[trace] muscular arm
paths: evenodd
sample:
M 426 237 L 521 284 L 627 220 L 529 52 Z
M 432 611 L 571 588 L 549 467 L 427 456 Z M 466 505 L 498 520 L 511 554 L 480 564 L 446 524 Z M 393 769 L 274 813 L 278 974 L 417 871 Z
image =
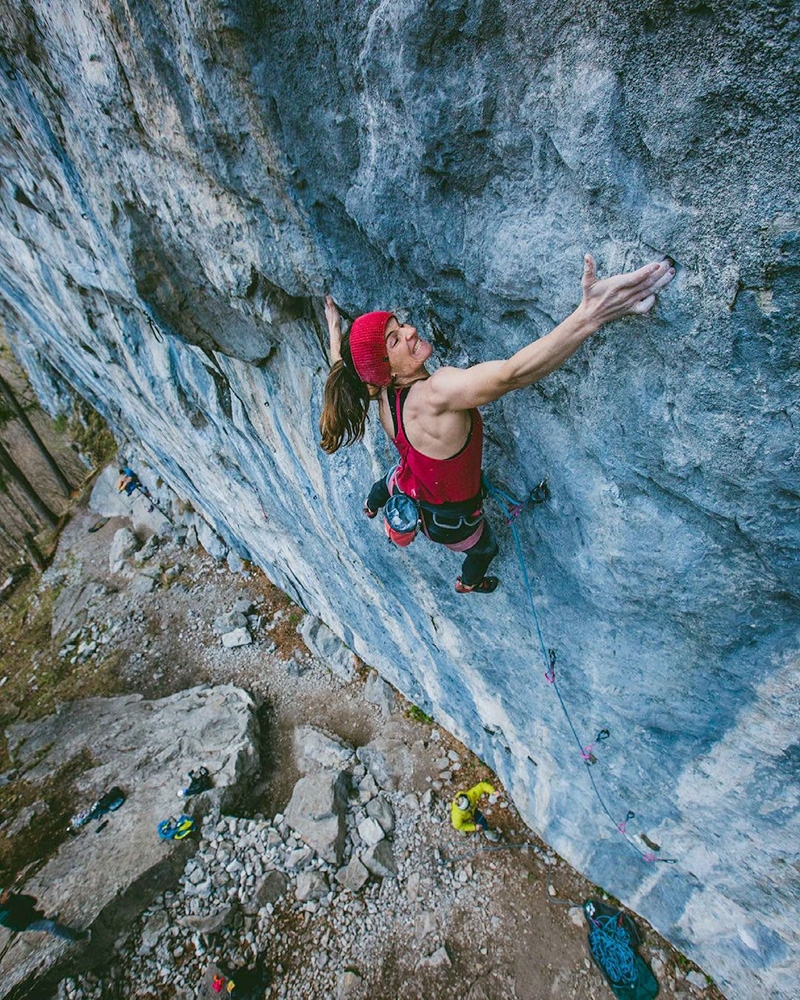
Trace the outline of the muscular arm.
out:
M 675 273 L 669 261 L 651 264 L 631 273 L 598 281 L 593 258 L 587 254 L 584 264 L 581 304 L 571 315 L 545 336 L 524 347 L 509 359 L 482 363 L 467 369 L 443 368 L 433 375 L 426 385 L 427 401 L 432 410 L 439 413 L 472 408 L 496 400 L 508 392 L 534 383 L 560 367 L 591 336 L 604 324 L 627 315 L 640 315 L 649 311 L 656 299 L 656 294 L 667 285 Z
M 326 295 L 325 300 L 325 314 L 329 335 L 330 364 L 334 365 L 337 361 L 341 359 L 341 318 L 338 309 L 330 295 Z
M 329 349 L 331 366 L 341 359 L 341 343 L 342 339 L 341 324 L 341 317 L 338 309 L 330 295 L 325 296 L 325 314 L 329 335 Z M 380 392 L 379 387 L 369 386 L 368 390 L 371 399 L 377 398 Z

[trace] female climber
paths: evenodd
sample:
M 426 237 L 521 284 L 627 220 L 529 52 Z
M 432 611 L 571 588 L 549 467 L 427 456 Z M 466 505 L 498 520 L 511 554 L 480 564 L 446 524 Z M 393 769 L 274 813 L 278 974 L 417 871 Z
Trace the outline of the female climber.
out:
M 669 259 L 647 265 L 634 272 L 598 280 L 593 257 L 585 255 L 581 303 L 572 314 L 545 336 L 532 342 L 505 360 L 489 361 L 466 368 L 442 367 L 430 375 L 425 365 L 433 350 L 412 325 L 401 322 L 392 312 L 371 312 L 356 318 L 348 334 L 342 337 L 340 316 L 331 296 L 326 296 L 325 311 L 330 337 L 332 367 L 326 383 L 320 426 L 322 448 L 329 454 L 362 438 L 371 399 L 378 399 L 381 424 L 399 452 L 399 465 L 372 486 L 363 511 L 370 518 L 393 496 L 401 493 L 417 502 L 423 531 L 432 540 L 466 555 L 455 588 L 458 593 L 492 593 L 499 581 L 485 573 L 498 550 L 490 527 L 483 514 L 481 481 L 482 423 L 478 408 L 515 389 L 528 386 L 559 368 L 585 341 L 607 323 L 629 315 L 646 315 L 676 272 Z

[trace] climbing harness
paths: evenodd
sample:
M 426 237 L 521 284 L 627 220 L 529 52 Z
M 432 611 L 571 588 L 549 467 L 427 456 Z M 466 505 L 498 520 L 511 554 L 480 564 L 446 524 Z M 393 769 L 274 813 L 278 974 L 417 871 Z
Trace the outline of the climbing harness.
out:
M 643 852 L 627 833 L 626 825 L 636 814 L 629 810 L 624 821 L 620 821 L 614 817 L 600 791 L 591 768 L 597 760 L 593 753 L 595 745 L 608 739 L 610 735 L 609 729 L 600 729 L 593 743 L 584 744 L 578 734 L 558 684 L 556 673 L 557 654 L 555 649 L 546 647 L 523 552 L 516 521 L 526 505 L 543 503 L 550 497 L 546 479 L 539 483 L 524 501 L 519 501 L 507 492 L 494 484 L 484 475 L 483 483 L 486 493 L 504 510 L 507 523 L 511 530 L 529 606 L 534 624 L 545 669 L 544 676 L 555 692 L 564 716 L 580 752 L 581 758 L 586 767 L 590 783 L 601 808 L 628 845 L 645 863 L 676 864 L 676 859 L 658 858 L 653 851 Z

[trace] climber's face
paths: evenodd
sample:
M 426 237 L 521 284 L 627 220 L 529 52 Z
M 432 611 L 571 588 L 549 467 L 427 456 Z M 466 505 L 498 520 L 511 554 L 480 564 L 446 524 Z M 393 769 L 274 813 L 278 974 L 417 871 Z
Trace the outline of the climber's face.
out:
M 392 375 L 398 378 L 404 378 L 415 374 L 421 370 L 425 362 L 432 355 L 432 346 L 419 337 L 416 328 L 407 323 L 402 323 L 393 315 L 387 322 L 385 330 L 386 348 Z

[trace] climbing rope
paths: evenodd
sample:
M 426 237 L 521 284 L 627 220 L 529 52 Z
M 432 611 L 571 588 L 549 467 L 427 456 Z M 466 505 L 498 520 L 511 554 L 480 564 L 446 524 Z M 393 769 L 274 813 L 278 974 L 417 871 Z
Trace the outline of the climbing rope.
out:
M 590 766 L 596 759 L 592 752 L 596 743 L 602 742 L 610 737 L 609 729 L 602 729 L 596 736 L 595 743 L 584 744 L 580 738 L 560 689 L 556 675 L 557 652 L 545 644 L 516 522 L 526 505 L 545 502 L 548 496 L 547 481 L 543 481 L 521 502 L 494 484 L 484 476 L 484 485 L 486 492 L 503 510 L 512 534 L 529 606 L 534 624 L 545 669 L 544 676 L 555 692 L 567 723 L 577 745 L 595 795 L 603 811 L 631 849 L 646 863 L 676 863 L 676 859 L 657 858 L 654 852 L 643 852 L 627 833 L 626 825 L 636 814 L 629 810 L 624 821 L 620 822 L 614 817 L 598 787 Z
M 593 916 L 591 920 L 593 925 L 589 935 L 590 949 L 595 959 L 606 974 L 616 985 L 633 985 L 637 978 L 635 955 L 631 946 L 630 935 L 616 916 Z
M 537 845 L 525 841 L 482 846 L 465 852 L 455 853 L 449 858 L 439 851 L 437 861 L 438 865 L 452 864 L 458 861 L 463 861 L 486 852 L 513 849 L 521 849 L 528 848 L 535 852 Z M 555 898 L 556 891 L 552 881 L 550 866 L 545 861 L 545 877 L 547 890 L 546 899 L 549 905 L 558 906 L 579 907 L 580 904 L 571 899 L 563 899 Z
M 514 842 L 482 846 L 468 851 L 455 854 L 448 858 L 442 855 L 440 863 L 451 863 L 464 860 L 485 852 L 524 848 L 535 849 L 535 845 L 528 842 Z

